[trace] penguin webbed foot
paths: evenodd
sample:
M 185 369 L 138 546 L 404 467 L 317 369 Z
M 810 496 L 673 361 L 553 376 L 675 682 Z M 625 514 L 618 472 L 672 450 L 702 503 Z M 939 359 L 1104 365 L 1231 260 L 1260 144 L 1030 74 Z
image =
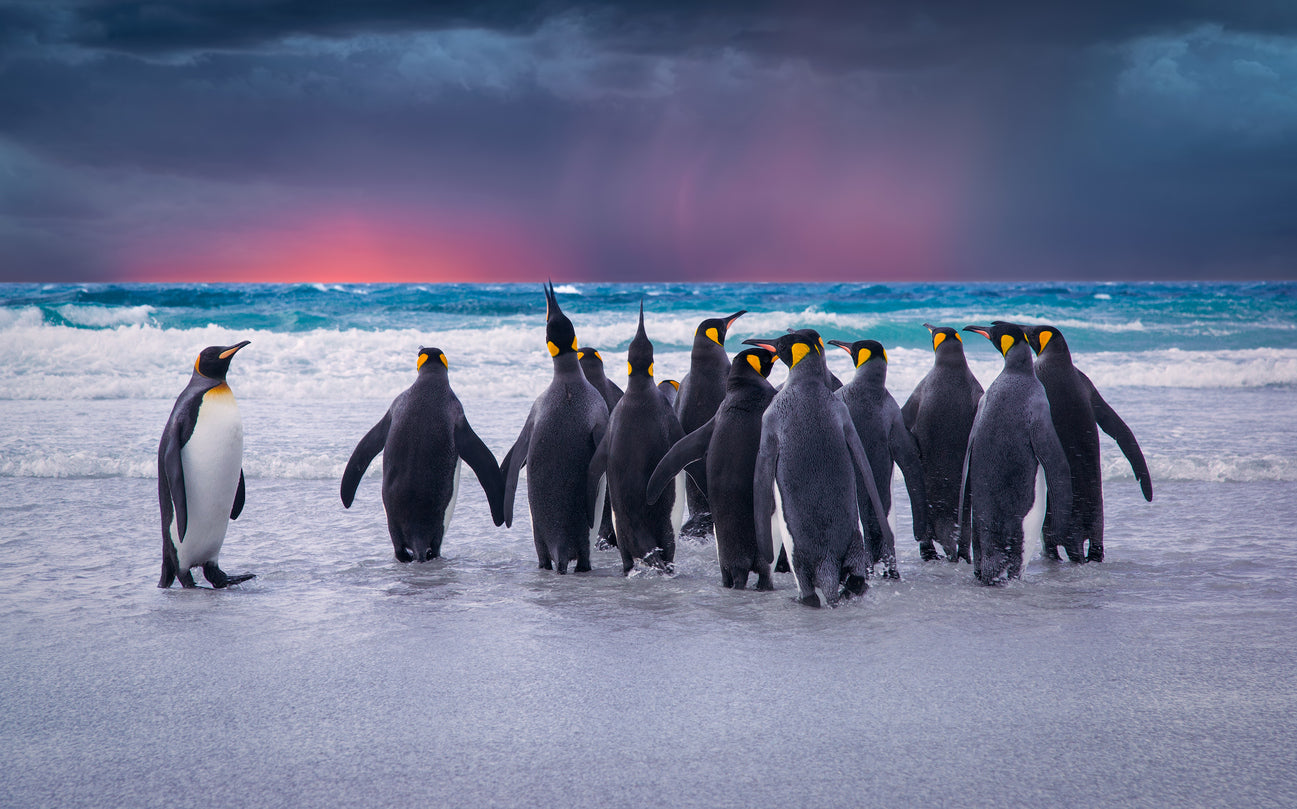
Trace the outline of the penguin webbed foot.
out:
M 855 596 L 863 596 L 868 588 L 866 577 L 855 574 L 849 574 L 844 578 L 842 596 L 848 598 Z
M 934 545 L 930 540 L 925 540 L 919 543 L 920 556 L 921 560 L 926 562 L 931 561 L 939 561 L 941 557 L 936 550 Z
M 407 548 L 403 547 L 395 548 L 394 555 L 398 562 L 409 563 L 414 561 L 414 554 Z
M 230 575 L 221 570 L 215 562 L 207 562 L 202 567 L 204 576 L 215 589 L 223 589 L 232 584 L 238 584 L 254 578 L 256 574 L 248 573 Z
M 714 531 L 714 521 L 711 512 L 700 512 L 691 515 L 681 527 L 679 533 L 681 539 L 704 540 Z

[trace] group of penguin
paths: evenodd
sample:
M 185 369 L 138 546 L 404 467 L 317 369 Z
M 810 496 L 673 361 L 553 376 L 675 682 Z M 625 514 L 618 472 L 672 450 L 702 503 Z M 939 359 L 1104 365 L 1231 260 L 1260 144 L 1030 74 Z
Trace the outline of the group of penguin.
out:
M 1026 538 L 1041 535 L 1047 559 L 1103 561 L 1103 517 L 1098 428 L 1113 436 L 1131 465 L 1146 500 L 1152 500 L 1151 477 L 1135 436 L 1073 362 L 1064 337 L 1054 326 L 1002 322 L 963 329 L 986 337 L 1004 357 L 1003 370 L 985 392 L 967 366 L 960 331 L 928 324 L 935 364 L 901 407 L 886 389 L 887 353 L 875 340 L 826 341 L 851 355 L 855 374 L 845 385 L 827 369 L 825 341 L 812 329 L 791 330 L 771 339 L 752 339 L 731 359 L 723 348 L 728 330 L 744 312 L 702 321 L 694 336 L 689 373 L 679 383 L 654 381 L 653 352 L 640 305 L 638 329 L 627 351 L 628 373 L 624 391 L 607 378 L 598 350 L 580 346 L 573 325 L 546 284 L 546 342 L 553 364 L 553 380 L 532 406 L 518 437 L 500 463 L 473 430 L 448 382 L 448 358 L 437 348 L 419 348 L 416 380 L 361 439 L 344 469 L 340 495 L 348 508 L 372 459 L 383 453 L 382 496 L 395 557 L 404 563 L 438 558 L 457 501 L 461 460 L 470 466 L 486 494 L 494 524 L 511 526 L 520 471 L 527 467 L 527 499 L 540 569 L 590 571 L 592 546 L 616 546 L 626 574 L 637 565 L 671 570 L 678 536 L 714 533 L 722 585 L 742 589 L 754 573 L 758 590 L 773 590 L 772 568 L 793 573 L 800 603 L 819 607 L 865 592 L 871 574 L 898 577 L 890 498 L 893 463 L 904 476 L 922 559 L 971 562 L 977 579 L 990 585 L 1020 576 Z M 195 586 L 192 569 L 198 566 L 215 589 L 248 580 L 253 574 L 227 575 L 216 563 L 228 525 L 243 508 L 242 425 L 225 373 L 246 342 L 203 349 L 165 427 L 157 456 L 164 559 L 159 587 Z M 777 388 L 767 380 L 776 359 L 788 365 L 787 380 Z

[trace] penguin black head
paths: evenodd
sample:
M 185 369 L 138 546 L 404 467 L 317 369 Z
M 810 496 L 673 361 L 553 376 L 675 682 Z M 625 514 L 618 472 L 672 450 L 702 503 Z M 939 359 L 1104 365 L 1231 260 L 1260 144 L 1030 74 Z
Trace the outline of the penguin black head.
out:
M 250 344 L 250 341 L 244 341 L 231 346 L 211 346 L 202 350 L 195 362 L 195 372 L 204 377 L 217 380 L 224 380 L 232 358 L 242 348 Z
M 645 331 L 643 315 L 643 304 L 641 300 L 638 326 L 636 334 L 630 343 L 627 356 L 628 360 L 628 376 L 632 377 L 645 375 L 651 378 L 653 374 L 653 346 Z
M 1060 331 L 1052 325 L 1032 325 L 1023 327 L 1024 332 L 1032 349 L 1039 356 L 1048 346 L 1053 346 L 1055 350 L 1066 350 L 1067 344 Z
M 881 360 L 884 364 L 888 362 L 888 357 L 882 344 L 875 340 L 862 340 L 849 343 L 830 339 L 828 343 L 842 348 L 850 354 L 857 369 L 868 361 Z
M 745 340 L 743 344 L 756 346 L 770 351 L 791 368 L 795 368 L 805 357 L 812 353 L 818 356 L 823 357 L 824 342 L 818 333 L 811 329 L 802 329 L 796 331 L 792 331 L 773 340 L 751 339 Z
M 1002 321 L 994 321 L 991 327 L 967 326 L 964 330 L 981 334 L 991 341 L 1005 357 L 1013 347 L 1019 344 L 1028 345 L 1027 337 L 1022 327 L 1016 324 Z
M 733 357 L 731 374 L 748 366 L 763 378 L 767 378 L 772 371 L 775 354 L 771 351 L 762 347 L 753 347 L 741 351 Z
M 711 318 L 703 320 L 698 327 L 695 334 L 695 341 L 703 337 L 723 347 L 728 330 L 736 319 L 745 314 L 747 310 L 741 310 L 725 318 Z
M 421 374 L 439 371 L 443 372 L 448 369 L 448 361 L 441 349 L 433 347 L 420 347 L 416 363 L 417 370 Z
M 572 323 L 559 307 L 552 283 L 548 281 L 545 289 L 547 306 L 546 311 L 546 330 L 547 346 L 552 358 L 577 351 L 577 340 L 574 328 Z
M 956 342 L 949 345 L 962 344 L 962 338 L 955 328 L 934 326 L 924 322 L 924 327 L 928 329 L 930 333 L 932 341 L 932 347 L 935 353 L 948 339 L 953 337 Z
M 602 369 L 603 365 L 602 356 L 596 348 L 586 346 L 577 348 L 578 358 L 583 368 L 589 366 L 596 366 Z

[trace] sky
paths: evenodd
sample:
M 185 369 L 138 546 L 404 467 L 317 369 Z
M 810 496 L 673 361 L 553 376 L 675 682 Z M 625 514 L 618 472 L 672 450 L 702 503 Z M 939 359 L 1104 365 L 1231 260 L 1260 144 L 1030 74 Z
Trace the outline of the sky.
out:
M 451 2 L 268 0 L 118 1 L 0 0 L 0 281 L 707 281 L 886 281 L 1297 279 L 1297 2 L 1274 0 L 1049 3 L 1026 0 L 883 2 Z

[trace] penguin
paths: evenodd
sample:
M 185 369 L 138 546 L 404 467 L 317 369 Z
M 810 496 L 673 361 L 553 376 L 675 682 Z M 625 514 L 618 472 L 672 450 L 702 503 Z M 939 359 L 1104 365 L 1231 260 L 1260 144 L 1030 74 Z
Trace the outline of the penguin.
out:
M 158 488 L 163 546 L 163 555 L 159 588 L 168 589 L 178 576 L 183 588 L 196 587 L 191 569 L 200 565 L 208 582 L 217 590 L 255 578 L 251 573 L 230 575 L 219 569 L 218 558 L 230 521 L 239 517 L 245 502 L 245 482 L 242 469 L 243 431 L 241 416 L 226 377 L 232 357 L 251 342 L 245 341 L 229 346 L 214 346 L 203 349 L 195 362 L 190 380 L 175 402 L 161 438 L 158 451 Z
M 658 389 L 670 405 L 674 408 L 680 385 L 680 381 L 673 379 L 667 379 L 657 385 Z
M 809 606 L 835 605 L 842 595 L 863 595 L 872 563 L 861 532 L 859 494 L 866 492 L 876 518 L 884 513 L 869 462 L 845 404 L 828 389 L 823 340 L 815 330 L 802 329 L 771 340 L 744 341 L 776 354 L 789 368 L 787 380 L 764 412 L 753 483 L 754 515 L 758 546 L 770 546 L 773 559 L 776 531 L 782 538 L 799 591 L 799 602 Z M 893 542 L 889 525 L 874 519 L 886 542 Z
M 655 502 L 666 487 L 689 464 L 698 459 L 705 459 L 704 493 L 711 503 L 722 584 L 725 588 L 745 589 L 750 572 L 757 575 L 756 590 L 774 590 L 771 572 L 774 549 L 770 543 L 758 544 L 753 515 L 753 484 L 764 413 L 776 391 L 767 379 L 775 356 L 764 348 L 747 348 L 734 356 L 726 382 L 726 395 L 713 418 L 675 444 L 659 463 L 648 483 L 649 503 Z
M 890 522 L 892 469 L 894 464 L 900 467 L 909 497 L 915 538 L 920 540 L 928 535 L 927 518 L 928 508 L 917 444 L 905 426 L 899 406 L 885 386 L 889 360 L 885 348 L 876 340 L 862 340 L 849 343 L 829 339 L 829 344 L 842 348 L 851 356 L 856 368 L 854 378 L 835 393 L 846 405 L 870 463 L 879 497 L 886 512 L 878 522 Z M 868 527 L 865 532 L 872 563 L 884 565 L 884 576 L 898 578 L 895 546 L 885 544 L 881 532 Z M 869 526 L 874 521 L 866 498 L 860 498 L 862 505 L 862 525 Z
M 528 467 L 527 490 L 534 542 L 540 568 L 566 574 L 568 564 L 575 559 L 577 572 L 590 571 L 590 549 L 598 530 L 598 520 L 603 511 L 604 481 L 587 488 L 587 475 L 594 452 L 606 431 L 609 412 L 602 394 L 585 378 L 577 354 L 577 340 L 572 322 L 560 309 L 551 282 L 546 285 L 546 344 L 553 363 L 553 378 L 546 390 L 536 399 L 518 437 L 500 466 L 505 477 L 504 516 L 506 526 L 511 526 L 518 476 L 523 465 Z
M 649 505 L 646 498 L 647 484 L 658 463 L 671 447 L 684 436 L 677 417 L 657 388 L 653 378 L 653 345 L 646 333 L 641 302 L 637 331 L 628 348 L 628 378 L 625 393 L 610 415 L 607 429 L 593 457 L 589 471 L 589 486 L 593 486 L 606 475 L 607 487 L 624 575 L 632 570 L 636 560 L 669 573 L 673 570 L 676 538 L 684 503 L 677 504 L 677 491 Z
M 1067 342 L 1061 332 L 1052 325 L 1024 326 L 1028 341 L 1037 355 L 1034 368 L 1048 398 L 1052 420 L 1069 463 L 1073 496 L 1072 507 L 1067 523 L 1070 536 L 1060 537 L 1054 513 L 1047 511 L 1044 524 L 1044 547 L 1047 558 L 1058 559 L 1057 545 L 1088 545 L 1087 560 L 1100 563 L 1104 559 L 1102 481 L 1098 427 L 1114 438 L 1130 464 L 1147 502 L 1153 499 L 1151 476 L 1139 445 L 1132 431 L 1099 393 L 1089 378 L 1074 366 Z
M 486 494 L 495 526 L 503 523 L 503 477 L 495 458 L 467 421 L 461 404 L 449 385 L 448 360 L 440 348 L 419 347 L 415 382 L 394 399 L 385 416 L 359 441 L 348 462 L 342 478 L 340 493 L 343 506 L 349 509 L 365 471 L 380 451 L 383 455 L 382 495 L 396 560 L 403 562 L 426 561 L 439 557 L 458 496 L 461 459 L 469 464 Z
M 965 456 L 960 503 L 966 490 L 970 503 L 974 574 L 985 585 L 1021 577 L 1025 536 L 1039 532 L 1045 509 L 1044 485 L 1048 487 L 1049 508 L 1057 515 L 1070 515 L 1072 497 L 1070 471 L 1063 447 L 1055 431 L 1046 394 L 1033 369 L 1031 348 L 1021 327 L 999 321 L 990 327 L 969 326 L 964 329 L 987 337 L 1004 356 L 1004 368 L 987 389 L 978 406 Z M 1084 561 L 1078 544 L 1066 547 L 1073 561 Z M 1059 535 L 1068 536 L 1065 524 Z
M 680 383 L 674 407 L 682 428 L 687 433 L 694 431 L 714 415 L 725 395 L 725 381 L 730 368 L 730 360 L 724 349 L 725 338 L 734 321 L 747 312 L 740 310 L 727 317 L 704 319 L 696 329 L 691 350 L 690 369 Z M 686 486 L 690 518 L 682 530 L 685 536 L 704 537 L 712 530 L 712 519 L 707 499 L 693 479 L 706 474 L 701 465 L 691 471 Z
M 577 351 L 582 370 L 588 380 L 603 396 L 610 413 L 624 394 L 621 388 L 606 377 L 603 360 L 597 349 L 589 347 L 580 347 Z M 605 497 L 603 513 L 601 518 L 598 539 L 599 546 L 616 547 L 616 538 L 611 513 L 611 502 Z
M 928 510 L 926 536 L 920 537 L 920 557 L 926 561 L 938 560 L 936 546 L 940 546 L 950 561 L 965 560 L 971 562 L 969 525 L 959 525 L 961 479 L 964 457 L 978 404 L 985 390 L 968 367 L 961 335 L 954 328 L 925 325 L 929 332 L 934 356 L 933 366 L 915 388 L 901 409 L 904 424 L 914 437 L 918 448 Z M 964 515 L 969 513 L 965 503 Z

